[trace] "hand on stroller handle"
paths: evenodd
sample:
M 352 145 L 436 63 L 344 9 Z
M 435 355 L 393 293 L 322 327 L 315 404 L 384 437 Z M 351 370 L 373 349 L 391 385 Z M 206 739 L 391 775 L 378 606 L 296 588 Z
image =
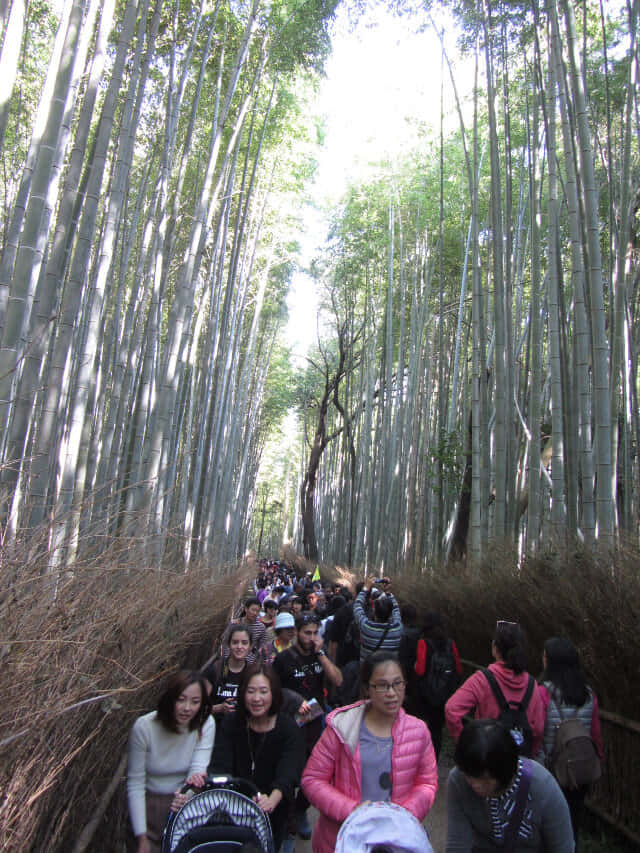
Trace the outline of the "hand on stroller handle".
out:
M 216 774 L 218 775 L 206 776 L 203 774 L 195 774 L 187 780 L 178 793 L 183 794 L 191 790 L 198 791 L 220 788 L 235 790 L 251 798 L 255 797 L 260 793 L 257 787 L 251 780 L 238 777 Z M 194 784 L 191 780 L 197 776 L 202 776 L 202 785 Z
M 259 805 L 262 810 L 268 814 L 272 813 L 281 801 L 283 796 L 281 791 L 278 789 L 274 789 L 270 795 L 263 794 L 259 792 L 253 799 Z

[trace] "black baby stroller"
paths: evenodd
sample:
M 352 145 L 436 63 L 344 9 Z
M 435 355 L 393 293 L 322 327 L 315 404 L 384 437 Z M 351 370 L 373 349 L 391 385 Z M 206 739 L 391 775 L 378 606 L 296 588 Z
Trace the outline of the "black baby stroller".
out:
M 275 853 L 269 818 L 252 798 L 258 793 L 253 783 L 247 780 L 224 776 L 209 777 L 204 788 L 200 789 L 179 811 L 170 817 L 163 836 L 162 853 L 233 853 L 237 853 L 245 844 L 252 845 L 261 853 Z M 190 789 L 186 786 L 182 792 Z

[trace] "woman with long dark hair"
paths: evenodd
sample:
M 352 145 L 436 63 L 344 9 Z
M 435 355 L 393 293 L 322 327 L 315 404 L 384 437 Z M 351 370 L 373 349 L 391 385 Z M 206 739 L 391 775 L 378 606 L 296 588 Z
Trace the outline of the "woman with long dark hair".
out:
M 557 731 L 563 720 L 576 717 L 590 735 L 600 760 L 603 761 L 603 751 L 598 710 L 598 701 L 594 691 L 587 685 L 577 651 L 569 639 L 555 637 L 547 640 L 544 645 L 542 683 L 540 691 L 546 712 L 544 735 L 544 750 L 546 765 L 551 768 Z M 574 788 L 566 787 L 562 788 L 569 807 L 577 851 L 578 847 L 578 832 L 584 812 L 584 801 L 589 788 L 587 783 Z
M 279 850 L 285 834 L 288 806 L 292 802 L 295 789 L 299 782 L 306 754 L 304 741 L 301 731 L 290 716 L 281 712 L 283 699 L 279 678 L 272 668 L 262 663 L 247 665 L 240 684 L 235 712 L 222 720 L 211 762 L 211 772 L 238 776 L 253 781 L 259 791 L 256 801 L 270 817 L 274 838 L 275 849 Z
M 527 670 L 527 658 L 524 633 L 519 624 L 498 620 L 492 642 L 492 653 L 495 662 L 485 670 L 477 670 L 458 689 L 445 704 L 445 718 L 449 732 L 456 741 L 462 732 L 464 718 L 472 714 L 477 718 L 499 719 L 502 710 L 491 683 L 496 685 L 507 703 L 512 706 L 526 703 L 525 711 L 531 738 L 531 747 L 522 750 L 532 757 L 538 756 L 542 746 L 545 712 L 538 686 Z
M 215 724 L 209 713 L 206 687 L 202 675 L 197 672 L 181 671 L 172 677 L 160 698 L 156 710 L 138 718 L 134 724 L 130 735 L 127 780 L 129 811 L 138 853 L 155 853 L 159 851 L 163 832 L 169 810 L 176 811 L 186 802 L 187 795 L 180 794 L 180 789 L 186 780 L 197 786 L 203 785 L 215 735 Z
M 210 696 L 211 711 L 219 725 L 224 714 L 228 714 L 234 711 L 238 689 L 243 673 L 250 659 L 251 636 L 247 626 L 240 623 L 231 626 L 228 633 L 228 641 L 229 653 L 218 658 L 205 669 L 203 674 L 205 678 Z

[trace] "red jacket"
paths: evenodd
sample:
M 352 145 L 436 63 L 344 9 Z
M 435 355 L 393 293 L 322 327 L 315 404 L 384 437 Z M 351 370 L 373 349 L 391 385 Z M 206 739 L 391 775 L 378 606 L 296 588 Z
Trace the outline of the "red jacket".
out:
M 321 812 L 314 831 L 312 846 L 314 853 L 333 853 L 340 824 L 361 804 L 361 774 L 359 737 L 360 725 L 368 703 L 361 701 L 353 705 L 337 709 L 328 715 L 325 728 L 308 761 L 302 777 L 302 787 L 307 798 Z M 400 805 L 412 813 L 419 821 L 423 820 L 433 803 L 438 786 L 436 761 L 428 729 L 423 722 L 400 709 L 392 728 L 392 776 L 393 782 L 391 801 Z
M 445 718 L 448 730 L 452 737 L 457 740 L 463 728 L 463 718 L 471 714 L 479 719 L 497 719 L 500 715 L 499 707 L 489 684 L 482 670 L 478 670 L 467 679 L 448 701 L 445 706 Z M 507 702 L 519 702 L 523 699 L 528 683 L 529 675 L 526 671 L 517 675 L 501 661 L 491 664 L 488 668 L 494 675 L 504 695 Z M 541 750 L 545 723 L 545 709 L 538 684 L 536 685 L 527 708 L 527 718 L 532 731 L 532 756 L 536 758 Z

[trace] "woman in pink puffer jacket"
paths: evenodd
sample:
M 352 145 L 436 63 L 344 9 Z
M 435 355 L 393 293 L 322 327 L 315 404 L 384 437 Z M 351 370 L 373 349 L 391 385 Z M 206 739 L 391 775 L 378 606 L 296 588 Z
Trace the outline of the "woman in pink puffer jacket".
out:
M 436 760 L 428 729 L 424 722 L 405 713 L 402 707 L 406 680 L 397 658 L 388 652 L 376 652 L 363 663 L 361 681 L 368 698 L 352 705 L 337 709 L 328 715 L 325 729 L 308 760 L 302 779 L 303 792 L 320 813 L 314 832 L 312 846 L 314 853 L 332 853 L 341 823 L 362 803 L 373 801 L 390 801 L 404 807 L 421 822 L 433 804 L 438 785 Z

